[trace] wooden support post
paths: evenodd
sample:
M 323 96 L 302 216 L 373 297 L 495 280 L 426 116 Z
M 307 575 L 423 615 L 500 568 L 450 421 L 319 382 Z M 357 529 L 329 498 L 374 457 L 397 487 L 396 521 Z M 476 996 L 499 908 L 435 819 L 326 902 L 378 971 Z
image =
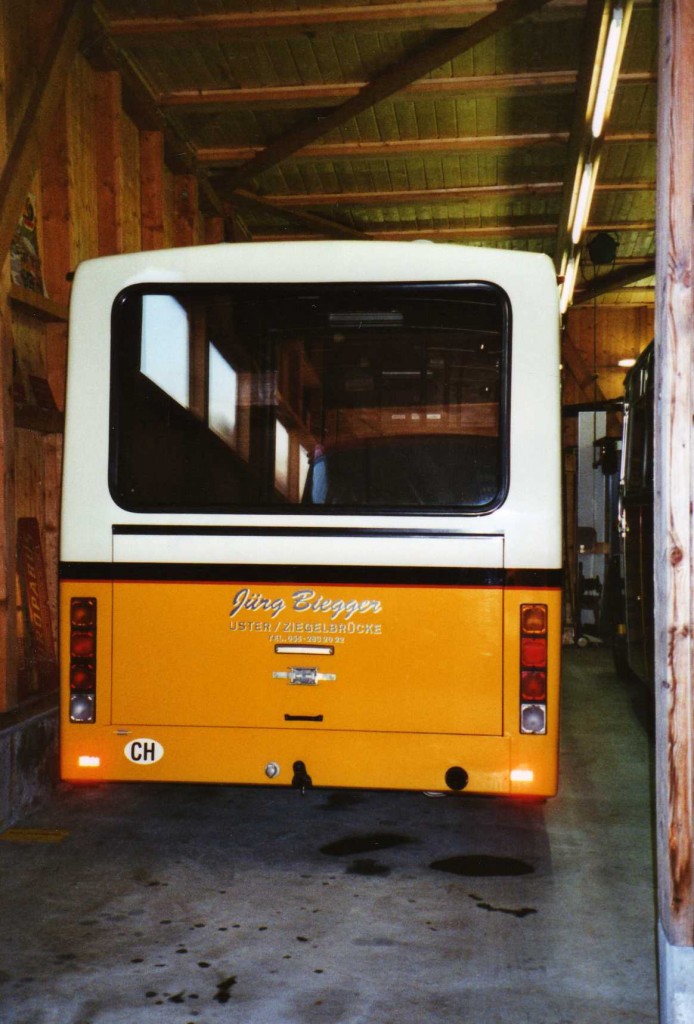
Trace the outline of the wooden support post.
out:
M 55 111 L 64 93 L 67 76 L 82 35 L 87 11 L 86 0 L 67 0 L 56 28 L 34 90 L 0 176 L 0 258 L 4 259 L 9 250 L 29 187 L 40 160 L 42 151 L 49 138 Z
M 0 491 L 0 712 L 12 710 L 17 704 L 16 574 L 16 518 L 14 484 L 14 422 L 13 397 L 13 342 L 9 319 L 0 312 L 0 464 L 2 480 Z
M 194 174 L 175 174 L 174 179 L 174 208 L 173 241 L 175 246 L 188 246 L 195 245 L 198 241 L 198 181 Z
M 70 170 L 65 102 L 59 105 L 54 121 L 53 128 L 44 145 L 41 158 L 41 197 L 42 217 L 41 221 L 43 260 L 43 275 L 48 297 L 65 306 L 69 302 L 70 286 L 66 275 L 72 268 L 72 246 L 70 216 Z
M 224 231 L 224 218 L 220 216 L 211 216 L 204 219 L 204 240 L 206 244 L 213 244 L 225 242 Z
M 694 677 L 693 522 L 694 480 L 692 429 L 694 410 L 694 216 L 694 78 L 691 73 L 694 56 L 694 6 L 687 0 L 662 0 L 661 13 L 659 92 L 656 296 L 656 366 L 657 388 L 655 460 L 655 587 L 656 785 L 661 1005 L 662 1024 L 694 1020 Z
M 141 213 L 141 245 L 143 250 L 159 249 L 164 247 L 165 232 L 164 225 L 164 137 L 161 131 L 142 131 L 140 135 Z
M 117 72 L 99 72 L 96 76 L 96 93 L 98 108 L 95 136 L 96 150 L 98 241 L 100 255 L 109 255 L 123 252 L 123 224 L 122 117 L 121 78 Z
M 62 101 L 55 115 L 53 129 L 47 139 L 43 150 L 40 169 L 42 218 L 41 222 L 43 259 L 42 268 L 45 287 L 50 298 L 67 308 L 71 287 L 66 274 L 73 269 L 73 246 L 70 210 L 70 171 L 66 113 L 66 105 Z M 64 408 L 66 351 L 67 347 L 67 323 L 47 323 L 45 327 L 46 337 L 46 373 L 53 397 L 59 410 Z

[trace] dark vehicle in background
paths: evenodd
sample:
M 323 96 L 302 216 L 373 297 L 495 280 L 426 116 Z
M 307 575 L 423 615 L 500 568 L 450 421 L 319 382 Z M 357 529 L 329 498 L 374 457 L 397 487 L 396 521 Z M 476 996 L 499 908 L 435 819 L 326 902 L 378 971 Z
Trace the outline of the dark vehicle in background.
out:
M 654 672 L 654 598 L 653 565 L 654 553 L 653 527 L 654 367 L 654 347 L 652 342 L 642 353 L 625 378 L 624 413 L 618 508 L 618 526 L 623 587 L 622 613 L 619 617 L 615 646 L 617 666 L 621 673 L 636 677 L 652 688 Z

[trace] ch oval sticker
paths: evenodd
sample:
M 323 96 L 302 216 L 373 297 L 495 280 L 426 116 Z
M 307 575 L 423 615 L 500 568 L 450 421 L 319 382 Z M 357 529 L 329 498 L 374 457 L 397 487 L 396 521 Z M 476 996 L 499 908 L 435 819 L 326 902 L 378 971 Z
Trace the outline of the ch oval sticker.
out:
M 136 764 L 153 764 L 160 760 L 164 755 L 164 748 L 158 741 L 148 738 L 139 738 L 129 741 L 125 747 L 125 755 L 128 760 Z

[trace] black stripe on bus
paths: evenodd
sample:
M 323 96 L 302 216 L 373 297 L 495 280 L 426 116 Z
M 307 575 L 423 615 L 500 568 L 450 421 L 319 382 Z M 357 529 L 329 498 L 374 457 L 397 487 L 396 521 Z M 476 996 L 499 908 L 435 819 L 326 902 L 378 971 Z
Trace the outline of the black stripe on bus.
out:
M 456 529 L 425 529 L 415 530 L 403 529 L 399 530 L 383 528 L 298 527 L 264 526 L 251 527 L 148 525 L 115 524 L 112 528 L 112 535 L 172 536 L 198 536 L 255 537 L 259 536 L 278 537 L 309 537 L 348 538 L 362 537 L 433 538 L 462 538 L 467 537 L 489 539 L 497 539 L 501 534 L 490 534 L 484 535 Z
M 60 568 L 61 580 L 205 582 L 258 583 L 428 586 L 553 588 L 561 587 L 561 570 L 475 568 L 465 567 L 354 566 L 234 564 L 98 562 L 62 562 Z

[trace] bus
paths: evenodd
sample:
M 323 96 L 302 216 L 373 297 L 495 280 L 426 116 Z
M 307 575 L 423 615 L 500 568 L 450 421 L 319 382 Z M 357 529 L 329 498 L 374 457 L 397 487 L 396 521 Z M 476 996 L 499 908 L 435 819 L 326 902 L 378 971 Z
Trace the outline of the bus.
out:
M 621 580 L 621 604 L 615 639 L 615 655 L 617 667 L 621 675 L 644 684 L 648 690 L 654 691 L 654 490 L 653 467 L 654 437 L 654 345 L 651 341 L 625 377 L 621 465 L 620 472 L 617 523 L 620 542 Z
M 433 243 L 290 241 L 214 245 L 114 256 L 85 262 L 77 269 L 71 299 L 60 558 L 61 652 L 61 769 L 64 780 L 193 782 L 296 787 L 341 787 L 546 797 L 556 792 L 561 624 L 559 321 L 555 272 L 544 255 Z

